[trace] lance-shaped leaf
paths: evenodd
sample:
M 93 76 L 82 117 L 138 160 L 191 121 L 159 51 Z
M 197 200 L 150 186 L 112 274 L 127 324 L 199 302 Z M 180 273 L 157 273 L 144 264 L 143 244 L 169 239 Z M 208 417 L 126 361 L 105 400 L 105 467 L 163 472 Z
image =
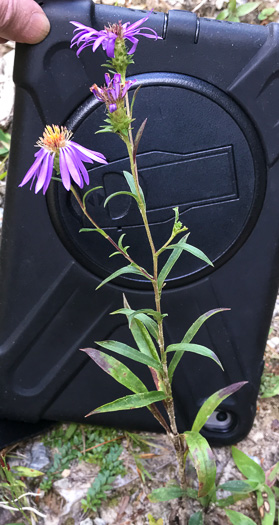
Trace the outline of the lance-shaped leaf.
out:
M 142 87 L 140 86 L 138 86 L 135 91 L 133 95 L 130 107 L 130 112 L 131 116 L 133 112 L 133 108 L 135 101 L 135 100 L 140 88 Z M 112 74 L 116 73 L 114 72 L 116 71 L 112 71 Z M 107 67 L 107 64 L 104 64 L 105 67 Z M 134 63 L 133 61 L 132 63 Z
M 191 254 L 207 263 L 208 265 L 213 266 L 215 266 L 213 264 L 207 256 L 199 249 L 193 246 L 188 244 L 189 243 L 183 242 L 185 243 L 181 243 L 180 246 L 181 249 L 186 251 Z M 170 245 L 165 249 L 175 249 L 177 245 Z
M 103 237 L 107 238 L 108 236 L 105 231 L 100 228 L 81 228 L 79 231 L 79 233 L 90 232 L 96 232 L 100 233 Z
M 191 432 L 185 432 L 184 434 L 186 441 L 197 475 L 199 483 L 199 491 L 198 496 L 203 497 L 207 495 L 212 489 L 214 485 L 216 476 L 216 467 L 213 454 L 211 449 L 206 439 L 197 432 L 189 431 Z
M 130 265 L 123 267 L 116 271 L 112 274 L 110 275 L 104 280 L 102 282 L 96 289 L 97 290 L 105 284 L 114 279 L 122 275 L 127 274 L 132 274 L 143 275 L 141 271 L 137 268 L 131 265 Z M 151 280 L 151 275 L 150 278 Z
M 199 432 L 204 425 L 205 425 L 207 421 L 210 416 L 219 405 L 228 397 L 233 394 L 248 382 L 246 381 L 235 383 L 224 388 L 219 390 L 213 394 L 204 402 L 197 415 L 195 419 L 192 427 L 192 431 Z
M 108 340 L 95 342 L 100 346 L 118 354 L 129 358 L 135 361 L 146 365 L 155 369 L 155 370 L 162 371 L 162 367 L 160 361 L 154 359 L 148 355 L 146 355 L 127 345 L 123 343 L 115 341 Z
M 225 510 L 225 512 L 227 516 L 233 525 L 256 525 L 256 524 L 253 520 L 241 513 L 236 511 L 231 510 L 227 509 L 229 510 Z
M 138 195 L 135 182 L 132 174 L 126 171 L 123 171 L 123 174 L 128 184 L 133 195 L 137 197 L 138 199 Z M 145 198 L 142 190 L 140 186 L 139 187 L 139 192 L 142 200 L 145 205 Z
M 261 521 L 262 525 L 273 525 L 275 520 L 276 504 L 275 497 L 271 488 L 266 485 L 263 485 L 260 490 L 257 491 L 257 505 L 261 517 Z
M 237 502 L 248 498 L 250 493 L 233 493 L 233 494 L 225 498 L 221 498 L 219 499 L 215 502 L 216 506 L 221 507 L 219 508 L 224 508 L 234 504 Z
M 191 326 L 186 333 L 181 342 L 184 343 L 190 343 L 198 331 L 205 322 L 208 319 L 217 313 L 225 311 L 230 310 L 230 308 L 218 308 L 209 311 L 199 317 Z
M 167 261 L 160 272 L 158 278 L 158 286 L 159 290 L 161 290 L 163 286 L 164 282 L 181 254 L 183 251 L 183 246 L 189 235 L 189 233 L 183 237 L 178 242 L 173 249 L 173 250 Z
M 147 329 L 139 318 L 134 318 L 130 325 L 130 329 L 140 351 L 145 354 L 150 356 L 157 361 L 160 362 L 160 360 L 156 348 L 150 335 Z
M 217 490 L 221 489 L 224 490 L 234 493 L 249 493 L 253 492 L 257 488 L 258 484 L 257 482 L 253 482 L 249 483 L 247 481 L 239 480 L 233 480 L 225 482 L 217 487 Z
M 80 349 L 87 354 L 96 364 L 117 381 L 130 390 L 135 393 L 142 393 L 147 392 L 147 388 L 139 378 L 125 365 L 113 357 L 106 354 L 96 349 L 90 348 Z
M 194 337 L 205 321 L 215 314 L 219 312 L 225 311 L 231 309 L 225 308 L 217 308 L 219 309 L 214 309 L 207 312 L 199 317 L 191 326 L 186 333 L 181 342 L 184 343 L 190 343 Z M 176 352 L 171 361 L 169 367 L 169 378 L 172 382 L 173 375 L 175 370 L 181 359 L 183 355 L 181 352 Z
M 181 352 L 181 353 L 185 352 L 189 352 L 201 355 L 210 358 L 216 362 L 221 368 L 223 371 L 223 367 L 219 359 L 215 353 L 211 350 L 201 345 L 194 344 L 188 343 L 190 344 L 184 343 L 180 343 L 176 344 L 172 344 L 167 347 L 166 352 Z M 170 381 L 172 380 L 174 369 L 174 368 L 171 361 L 169 368 L 169 375 Z
M 203 525 L 203 518 L 202 511 L 197 511 L 199 512 L 194 513 L 190 518 L 188 525 Z
M 157 342 L 158 338 L 158 327 L 156 322 L 144 313 L 137 313 L 137 311 L 131 309 L 127 300 L 123 293 L 123 297 L 125 314 L 127 317 L 130 329 L 135 340 L 138 346 L 138 341 L 140 342 L 141 338 L 142 338 L 139 327 L 136 323 L 132 323 L 134 316 L 146 327 L 149 332 L 154 338 Z
M 142 123 L 140 127 L 137 132 L 134 142 L 133 153 L 133 159 L 135 163 L 138 148 L 140 140 L 142 136 L 147 120 L 147 117 Z
M 127 191 L 119 191 L 112 194 L 107 197 L 104 203 L 104 207 L 106 207 L 106 206 L 111 199 L 117 196 L 123 195 L 127 195 L 134 198 L 137 202 L 138 203 L 139 203 L 139 199 L 137 195 L 131 192 Z
M 260 465 L 250 458 L 244 453 L 232 445 L 232 455 L 235 463 L 238 468 L 243 475 L 251 481 L 256 481 L 261 484 L 265 483 L 265 473 L 263 469 L 262 469 Z
M 101 186 L 97 186 L 95 187 L 90 189 L 83 195 L 83 199 L 82 200 L 83 206 L 85 206 L 85 202 L 88 195 L 92 192 L 96 190 L 104 188 Z
M 156 402 L 161 401 L 167 398 L 166 394 L 161 391 L 151 391 L 151 392 L 129 395 L 99 407 L 85 416 L 87 417 L 94 414 L 104 413 L 116 411 L 127 410 L 145 407 L 151 405 Z
M 161 313 L 149 308 L 143 309 L 133 310 L 129 308 L 122 308 L 110 313 L 112 314 L 110 315 L 121 314 L 126 315 L 131 321 L 134 317 L 138 317 L 141 313 L 148 315 L 152 317 L 158 322 L 160 322 L 163 318 L 167 316 L 169 314 L 161 314 Z
M 181 497 L 185 497 L 188 493 L 179 487 L 181 486 L 175 485 L 168 485 L 170 486 L 163 487 L 156 489 L 153 490 L 151 494 L 148 495 L 148 498 L 152 503 L 168 501 L 174 499 L 180 498 Z

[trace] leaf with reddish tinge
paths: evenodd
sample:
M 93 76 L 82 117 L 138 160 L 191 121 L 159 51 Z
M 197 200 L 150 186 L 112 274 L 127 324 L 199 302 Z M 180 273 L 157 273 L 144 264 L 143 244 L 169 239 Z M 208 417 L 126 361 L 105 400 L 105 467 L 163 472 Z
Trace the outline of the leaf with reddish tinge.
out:
M 216 466 L 213 454 L 211 449 L 206 439 L 197 432 L 190 431 L 184 433 L 185 438 L 195 469 L 197 473 L 199 484 L 199 490 L 198 497 L 203 497 L 207 495 L 212 489 L 214 485 L 216 476 Z
M 104 413 L 123 410 L 127 410 L 145 407 L 151 405 L 156 402 L 161 401 L 167 398 L 166 394 L 161 391 L 151 391 L 151 392 L 129 395 L 99 407 L 85 416 L 87 417 L 94 414 L 100 413 Z
M 214 411 L 221 403 L 223 401 L 228 397 L 233 394 L 240 389 L 243 385 L 247 384 L 247 380 L 242 382 L 238 382 L 221 389 L 213 394 L 204 402 L 197 415 L 194 422 L 192 427 L 192 431 L 199 432 L 204 425 L 205 425 L 207 421 L 210 416 Z
M 271 487 L 276 481 L 279 477 L 279 461 L 274 465 L 265 473 L 266 477 L 266 481 L 267 485 Z
M 117 381 L 135 393 L 142 393 L 147 392 L 147 388 L 137 376 L 125 365 L 113 357 L 106 354 L 96 349 L 90 348 L 82 349 L 97 365 L 110 375 Z
M 142 353 L 126 344 L 116 341 L 107 340 L 105 341 L 99 341 L 95 343 L 106 349 L 121 355 L 129 358 L 135 361 L 146 365 L 155 369 L 155 370 L 162 371 L 162 366 L 159 360 L 156 360 L 149 356 Z

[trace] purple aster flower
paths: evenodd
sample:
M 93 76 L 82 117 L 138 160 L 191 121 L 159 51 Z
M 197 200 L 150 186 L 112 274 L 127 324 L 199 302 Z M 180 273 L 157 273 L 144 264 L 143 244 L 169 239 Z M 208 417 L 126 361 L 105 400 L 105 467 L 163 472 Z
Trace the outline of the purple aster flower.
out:
M 122 24 L 120 20 L 119 22 L 104 28 L 104 30 L 98 31 L 90 27 L 85 26 L 79 23 L 80 22 L 70 21 L 77 28 L 73 31 L 77 33 L 72 37 L 71 46 L 77 45 L 78 49 L 77 54 L 78 56 L 85 47 L 92 46 L 93 53 L 101 44 L 106 53 L 109 58 L 114 58 L 115 44 L 117 38 L 129 40 L 132 44 L 131 48 L 128 52 L 128 54 L 132 54 L 135 52 L 138 42 L 137 36 L 143 36 L 157 40 L 162 38 L 158 36 L 155 30 L 147 27 L 139 27 L 151 16 L 152 10 L 145 17 L 132 24 L 129 22 Z
M 95 96 L 99 100 L 105 103 L 108 110 L 112 113 L 117 110 L 127 92 L 130 87 L 136 80 L 127 81 L 123 84 L 121 81 L 121 75 L 116 73 L 111 81 L 110 76 L 107 72 L 105 75 L 106 86 L 99 87 L 95 84 L 89 89 Z
M 41 148 L 35 155 L 36 159 L 27 173 L 19 186 L 21 187 L 31 180 L 31 189 L 34 182 L 37 179 L 35 190 L 36 195 L 43 187 L 43 194 L 45 194 L 52 178 L 55 156 L 59 154 L 59 159 L 60 175 L 64 186 L 66 190 L 70 190 L 71 184 L 71 178 L 82 189 L 85 183 L 89 185 L 89 178 L 88 173 L 82 162 L 93 163 L 93 160 L 103 164 L 107 164 L 105 157 L 100 153 L 88 149 L 70 140 L 73 132 L 68 131 L 67 128 L 54 125 L 45 128 L 43 135 L 36 144 Z

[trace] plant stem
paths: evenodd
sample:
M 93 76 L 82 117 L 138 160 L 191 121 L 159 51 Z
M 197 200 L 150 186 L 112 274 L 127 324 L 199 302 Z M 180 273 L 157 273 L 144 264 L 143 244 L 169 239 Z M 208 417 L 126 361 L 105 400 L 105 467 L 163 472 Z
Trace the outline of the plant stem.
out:
M 105 238 L 112 244 L 114 248 L 122 254 L 132 265 L 137 267 L 137 269 L 141 271 L 145 278 L 152 281 L 153 277 L 146 271 L 141 267 L 135 263 L 131 257 L 121 249 L 105 231 L 101 229 L 89 214 L 86 209 L 86 207 L 82 202 L 73 186 L 71 186 L 71 190 L 80 207 L 84 214 L 95 228 L 100 231 Z
M 180 436 L 177 429 L 172 391 L 171 385 L 169 380 L 167 362 L 167 356 L 164 347 L 163 318 L 158 323 L 158 344 L 161 356 L 163 369 L 163 383 L 168 399 L 164 404 L 169 417 L 171 432 L 166 430 L 169 437 L 174 447 L 177 459 L 179 480 L 181 488 L 185 491 L 187 486 L 186 480 L 184 454 L 185 452 L 185 441 L 182 435 Z M 129 138 L 122 138 L 126 145 L 129 157 L 131 170 L 134 180 L 139 204 L 138 205 L 143 221 L 152 254 L 153 264 L 153 278 L 152 282 L 155 298 L 156 309 L 161 315 L 161 295 L 158 284 L 158 257 L 165 247 L 170 243 L 174 236 L 171 236 L 162 248 L 156 251 L 148 221 L 145 204 L 143 201 L 140 190 L 137 165 L 136 159 L 133 154 L 134 148 L 131 126 L 130 124 L 129 131 Z M 128 95 L 126 95 L 126 101 L 127 115 L 131 118 L 129 107 Z

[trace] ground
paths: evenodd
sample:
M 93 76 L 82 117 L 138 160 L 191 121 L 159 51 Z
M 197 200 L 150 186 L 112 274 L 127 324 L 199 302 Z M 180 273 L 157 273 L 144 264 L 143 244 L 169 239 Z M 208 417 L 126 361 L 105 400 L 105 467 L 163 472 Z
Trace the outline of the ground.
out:
M 99 455 L 95 462 L 81 461 L 75 456 L 72 462 L 58 465 L 51 491 L 38 489 L 39 482 L 29 477 L 27 481 L 28 490 L 37 493 L 37 497 L 29 496 L 29 505 L 37 509 L 44 517 L 37 516 L 37 524 L 54 525 L 110 525 L 116 523 L 120 525 L 143 525 L 148 523 L 147 514 L 151 513 L 156 519 L 163 518 L 164 524 L 179 525 L 180 503 L 176 499 L 169 503 L 151 504 L 147 496 L 151 490 L 161 486 L 176 476 L 173 452 L 165 436 L 140 434 L 141 438 L 152 444 L 145 449 L 142 442 L 138 448 L 132 448 L 133 441 L 127 434 L 123 436 L 107 433 L 113 436 L 113 443 L 121 443 L 123 448 L 120 459 L 125 468 L 125 476 L 116 475 L 111 488 L 106 492 L 107 500 L 103 499 L 99 508 L 84 515 L 79 501 L 85 497 L 87 490 L 102 468 Z M 254 426 L 247 438 L 236 446 L 254 459 L 266 470 L 279 460 L 279 417 L 278 396 L 265 399 L 260 397 Z M 16 457 L 9 460 L 14 465 L 18 464 L 44 471 L 48 470 L 58 449 L 56 439 L 40 436 L 5 451 Z M 214 17 L 227 5 L 221 0 L 184 1 L 170 0 L 148 0 L 142 2 L 135 0 L 118 0 L 118 5 L 143 9 L 152 9 L 166 11 L 170 9 L 185 9 L 196 12 L 199 16 Z M 271 387 L 272 377 L 279 374 L 279 298 L 275 306 L 271 330 L 266 350 L 265 378 L 263 382 L 261 393 L 266 393 Z M 228 480 L 242 477 L 233 462 L 230 447 L 214 448 L 217 467 L 217 480 L 219 484 Z M 11 92 L 11 63 L 13 50 L 7 46 L 1 46 L 0 89 L 1 99 L 5 106 L 10 104 Z M 274 12 L 270 16 L 276 22 L 278 18 L 279 3 L 271 1 L 260 3 L 257 9 L 241 20 L 251 23 L 267 23 L 267 18 L 259 22 L 258 15 L 266 8 L 273 8 Z M 254 495 L 234 507 L 254 520 L 257 525 L 261 522 Z M 204 519 L 206 525 L 218 525 L 230 523 L 223 511 L 212 505 L 206 512 Z M 18 514 L 13 515 L 8 511 L 3 511 L 0 516 L 0 525 L 11 523 L 28 523 Z M 89 439 L 84 431 L 76 428 L 72 436 L 81 432 L 82 439 L 73 446 L 84 453 Z M 10 129 L 12 116 L 9 109 L 0 119 L 0 125 L 5 131 Z M 187 514 L 188 518 L 201 507 L 196 500 L 187 500 Z M 0 226 L 4 204 L 5 182 L 0 180 Z M 69 424 L 62 429 L 63 433 L 69 432 Z M 114 4 L 112 0 L 103 0 L 103 3 Z M 150 478 L 143 468 L 149 472 Z

